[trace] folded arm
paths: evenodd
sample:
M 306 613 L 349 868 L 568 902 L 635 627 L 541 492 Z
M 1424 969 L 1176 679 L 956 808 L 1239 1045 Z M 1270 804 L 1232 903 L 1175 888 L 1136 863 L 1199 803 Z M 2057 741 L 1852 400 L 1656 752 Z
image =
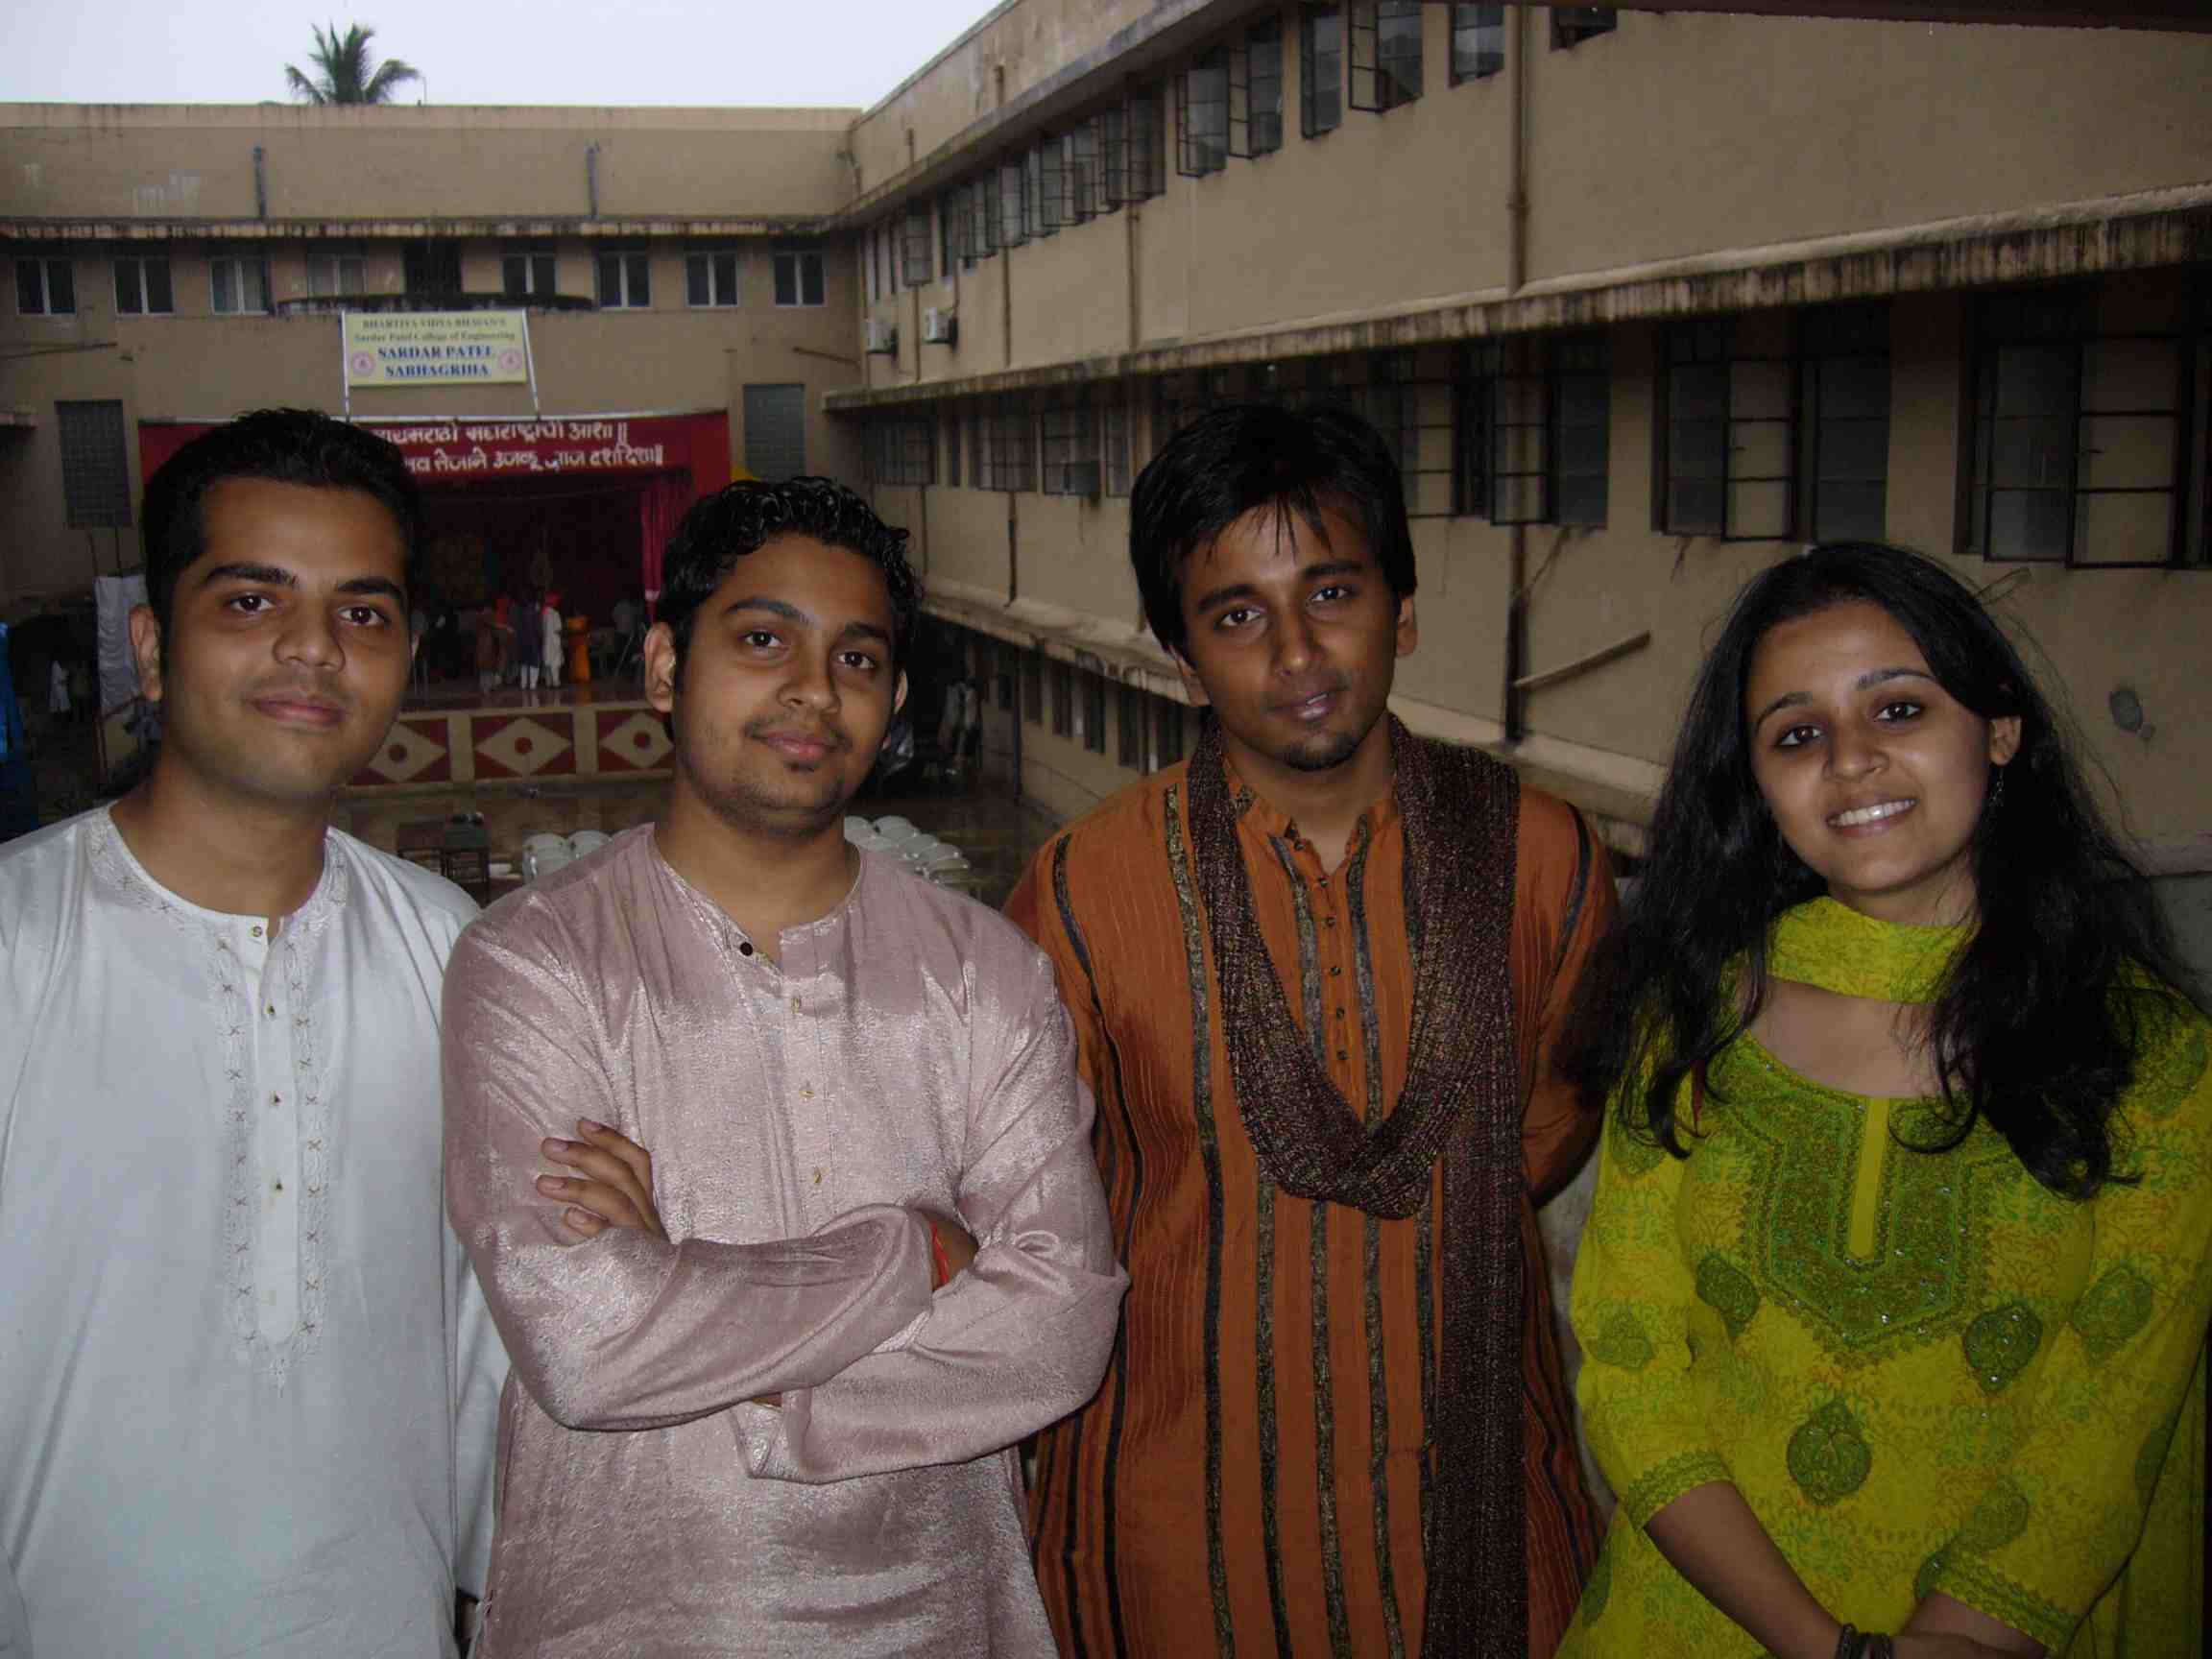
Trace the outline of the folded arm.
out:
M 756 1398 L 825 1382 L 897 1335 L 929 1310 L 931 1263 L 927 1225 L 910 1211 L 884 1205 L 856 1210 L 815 1237 L 744 1245 L 691 1238 L 674 1244 L 644 1230 L 617 1225 L 587 1239 L 564 1218 L 570 1207 L 537 1188 L 548 1168 L 541 1142 L 573 1135 L 580 1117 L 636 1133 L 615 1097 L 589 1000 L 558 951 L 539 941 L 476 926 L 457 944 L 445 979 L 444 1035 L 447 1205 L 520 1382 L 553 1418 L 574 1429 L 631 1430 L 662 1427 Z
M 1001 1449 L 1080 1407 L 1094 1392 L 1107 1360 L 1126 1278 L 1114 1262 L 1106 1208 L 1089 1143 L 1092 1097 L 1077 1076 L 1074 1036 L 1043 957 L 1031 955 L 1000 1009 L 978 1011 L 966 1166 L 959 1187 L 959 1215 L 980 1246 L 972 1263 L 935 1295 L 928 1316 L 897 1347 L 863 1358 L 813 1388 L 785 1393 L 781 1410 L 744 1413 L 749 1464 L 757 1477 L 811 1482 L 969 1459 Z

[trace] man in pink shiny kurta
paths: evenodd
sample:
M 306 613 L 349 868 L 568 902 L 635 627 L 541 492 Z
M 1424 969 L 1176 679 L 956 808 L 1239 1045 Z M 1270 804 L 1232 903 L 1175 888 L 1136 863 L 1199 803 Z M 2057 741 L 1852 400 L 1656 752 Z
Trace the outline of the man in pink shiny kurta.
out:
M 1048 964 L 1007 922 L 844 843 L 841 818 L 904 690 L 896 657 L 913 623 L 915 590 L 898 542 L 850 493 L 819 480 L 737 485 L 695 510 L 669 549 L 667 602 L 646 648 L 648 695 L 673 712 L 678 750 L 667 815 L 496 906 L 462 938 L 447 975 L 445 1027 L 449 1208 L 516 1363 L 502 1411 L 499 1508 L 482 1655 L 1047 1655 L 1054 1650 L 1026 1556 L 1015 1442 L 1088 1399 L 1105 1364 L 1122 1288 L 1088 1139 L 1092 1107 Z

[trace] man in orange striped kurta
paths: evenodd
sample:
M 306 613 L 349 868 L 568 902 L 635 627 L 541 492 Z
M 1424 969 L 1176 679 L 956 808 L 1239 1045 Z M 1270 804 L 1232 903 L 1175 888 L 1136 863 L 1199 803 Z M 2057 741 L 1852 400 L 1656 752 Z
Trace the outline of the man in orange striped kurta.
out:
M 1112 1366 L 1095 1399 L 1042 1439 L 1031 1520 L 1032 1556 L 1064 1655 L 1313 1654 L 1457 1657 L 1500 1651 L 1498 1630 L 1549 1656 L 1573 1614 L 1598 1534 L 1576 1458 L 1532 1205 L 1574 1173 L 1598 1121 L 1551 1072 L 1550 1050 L 1581 964 L 1610 921 L 1613 890 L 1602 849 L 1574 807 L 1508 783 L 1493 844 L 1452 847 L 1471 831 L 1425 792 L 1431 750 L 1384 715 L 1395 660 L 1414 646 L 1412 557 L 1395 469 L 1370 428 L 1343 413 L 1230 408 L 1184 428 L 1140 479 L 1132 503 L 1133 551 L 1149 620 L 1212 714 L 1198 755 L 1124 791 L 1046 845 L 1008 907 L 1053 960 L 1098 1103 L 1096 1146 L 1130 1289 Z M 1216 912 L 1233 898 L 1264 946 L 1288 1018 L 1265 1036 L 1312 1055 L 1358 1137 L 1416 1101 L 1421 1028 L 1475 1018 L 1479 992 L 1423 997 L 1420 964 L 1458 918 L 1414 865 L 1450 854 L 1499 872 L 1494 976 L 1510 1022 L 1494 1025 L 1508 1170 L 1498 1254 L 1510 1287 L 1503 1373 L 1469 1392 L 1445 1357 L 1485 1309 L 1448 1295 L 1448 1232 L 1467 1217 L 1438 1155 L 1399 1214 L 1293 1193 L 1273 1104 L 1241 1097 L 1237 1078 L 1268 1075 L 1248 990 L 1226 993 Z M 1448 1521 L 1445 1421 L 1474 1396 L 1519 1408 L 1503 1462 L 1516 1470 L 1512 1613 L 1492 1619 L 1497 1564 L 1475 1585 Z M 1213 820 L 1202 768 L 1227 785 Z M 1462 1603 L 1460 1621 L 1439 1620 L 1431 1597 Z

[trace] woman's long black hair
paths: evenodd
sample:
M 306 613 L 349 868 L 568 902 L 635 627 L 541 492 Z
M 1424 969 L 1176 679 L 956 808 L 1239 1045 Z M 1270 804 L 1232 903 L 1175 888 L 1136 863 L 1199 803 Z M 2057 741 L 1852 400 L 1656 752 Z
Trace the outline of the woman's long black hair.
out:
M 2055 715 L 2016 649 L 1967 589 L 1933 560 L 1884 543 L 1818 544 L 1756 577 L 1738 597 L 1696 682 L 1651 826 L 1648 855 L 1614 940 L 1581 980 L 1564 1056 L 1567 1070 L 1591 1098 L 1618 1098 L 1625 1126 L 1684 1156 L 1673 1106 L 1682 1085 L 1745 1030 L 1767 999 L 1769 926 L 1781 912 L 1826 890 L 1783 840 L 1755 782 L 1744 712 L 1745 685 L 1757 643 L 1777 624 L 1853 600 L 1877 604 L 1912 637 L 1943 689 L 1982 718 L 2018 717 L 2022 739 L 1977 828 L 1971 854 L 1980 923 L 1931 1008 L 1923 1034 L 1950 1113 L 1938 1149 L 1958 1144 L 1984 1119 L 2004 1135 L 2026 1168 L 2054 1192 L 2085 1199 L 2116 1176 L 2112 1111 L 2130 1081 L 2143 1018 L 2182 1008 L 2187 978 L 2150 887 L 2101 820 Z M 1726 972 L 1740 958 L 1745 966 L 1741 983 Z

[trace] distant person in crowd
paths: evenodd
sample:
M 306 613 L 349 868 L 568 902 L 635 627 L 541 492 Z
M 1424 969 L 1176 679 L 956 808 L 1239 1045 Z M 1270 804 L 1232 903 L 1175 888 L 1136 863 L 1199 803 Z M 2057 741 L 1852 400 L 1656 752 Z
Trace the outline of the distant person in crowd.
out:
M 1970 592 L 1938 564 L 1881 544 L 1816 546 L 1757 577 L 1739 597 L 1697 680 L 1618 946 L 1596 965 L 1574 1022 L 1575 1070 L 1613 1106 L 1573 1296 L 1587 1431 L 1622 1504 L 1565 1652 L 1582 1656 L 1695 1653 L 1706 1659 L 2196 1654 L 2203 1638 L 2204 1338 L 2212 1299 L 2212 1028 L 2190 1000 L 2152 897 L 2104 827 L 2026 661 Z
M 420 534 L 417 496 L 398 450 L 359 429 L 305 411 L 248 415 L 188 443 L 147 484 L 144 512 L 149 601 L 129 617 L 139 680 L 167 717 L 150 777 L 127 797 L 0 850 L 0 1654 L 339 1656 L 455 1652 L 455 1588 L 478 1591 L 489 1538 L 495 1399 L 505 1363 L 440 1204 L 437 998 L 446 952 L 474 907 L 454 886 L 329 828 L 334 795 L 383 741 L 408 680 L 407 564 Z
M 541 620 L 541 649 L 544 685 L 550 688 L 559 688 L 562 677 L 562 654 L 565 644 L 563 616 L 558 608 L 558 594 L 549 589 L 543 596 Z
M 1064 1652 L 1550 1655 L 1572 1614 L 1598 1544 L 1598 1524 L 1579 1474 L 1533 1205 L 1573 1175 L 1599 1125 L 1552 1066 L 1551 1043 L 1584 960 L 1612 916 L 1612 885 L 1601 845 L 1578 812 L 1479 754 L 1414 736 L 1385 711 L 1398 661 L 1416 647 L 1415 565 L 1399 470 L 1376 430 L 1350 412 L 1232 405 L 1186 425 L 1142 473 L 1132 496 L 1131 555 L 1147 619 L 1208 717 L 1194 756 L 1132 786 L 1046 844 L 1008 906 L 1052 959 L 1099 1105 L 1098 1155 L 1132 1288 L 1114 1362 L 1097 1399 L 1042 1438 L 1031 1542 Z
M 676 752 L 665 815 L 501 902 L 463 938 L 445 992 L 449 1209 L 518 1362 L 506 1398 L 501 1509 L 482 1650 L 491 1659 L 540 1653 L 1050 1655 L 1054 1649 L 1022 1536 L 1019 1440 L 1078 1406 L 1097 1385 L 1122 1290 L 1089 1143 L 1093 1101 L 1077 1076 L 1074 1036 L 1042 955 L 995 914 L 846 842 L 842 816 L 900 703 L 920 594 L 897 532 L 837 484 L 739 482 L 692 508 L 669 547 L 667 600 L 646 648 L 647 698 L 671 718 Z
M 72 712 L 72 703 L 69 670 L 64 661 L 57 655 L 50 662 L 48 710 L 53 725 L 58 728 L 68 723 Z
M 489 696 L 498 685 L 503 655 L 495 607 L 488 603 L 476 611 L 474 624 L 475 662 L 480 694 Z
M 537 690 L 543 663 L 544 608 L 541 594 L 533 589 L 513 604 L 510 612 L 514 658 L 520 686 L 527 691 Z

